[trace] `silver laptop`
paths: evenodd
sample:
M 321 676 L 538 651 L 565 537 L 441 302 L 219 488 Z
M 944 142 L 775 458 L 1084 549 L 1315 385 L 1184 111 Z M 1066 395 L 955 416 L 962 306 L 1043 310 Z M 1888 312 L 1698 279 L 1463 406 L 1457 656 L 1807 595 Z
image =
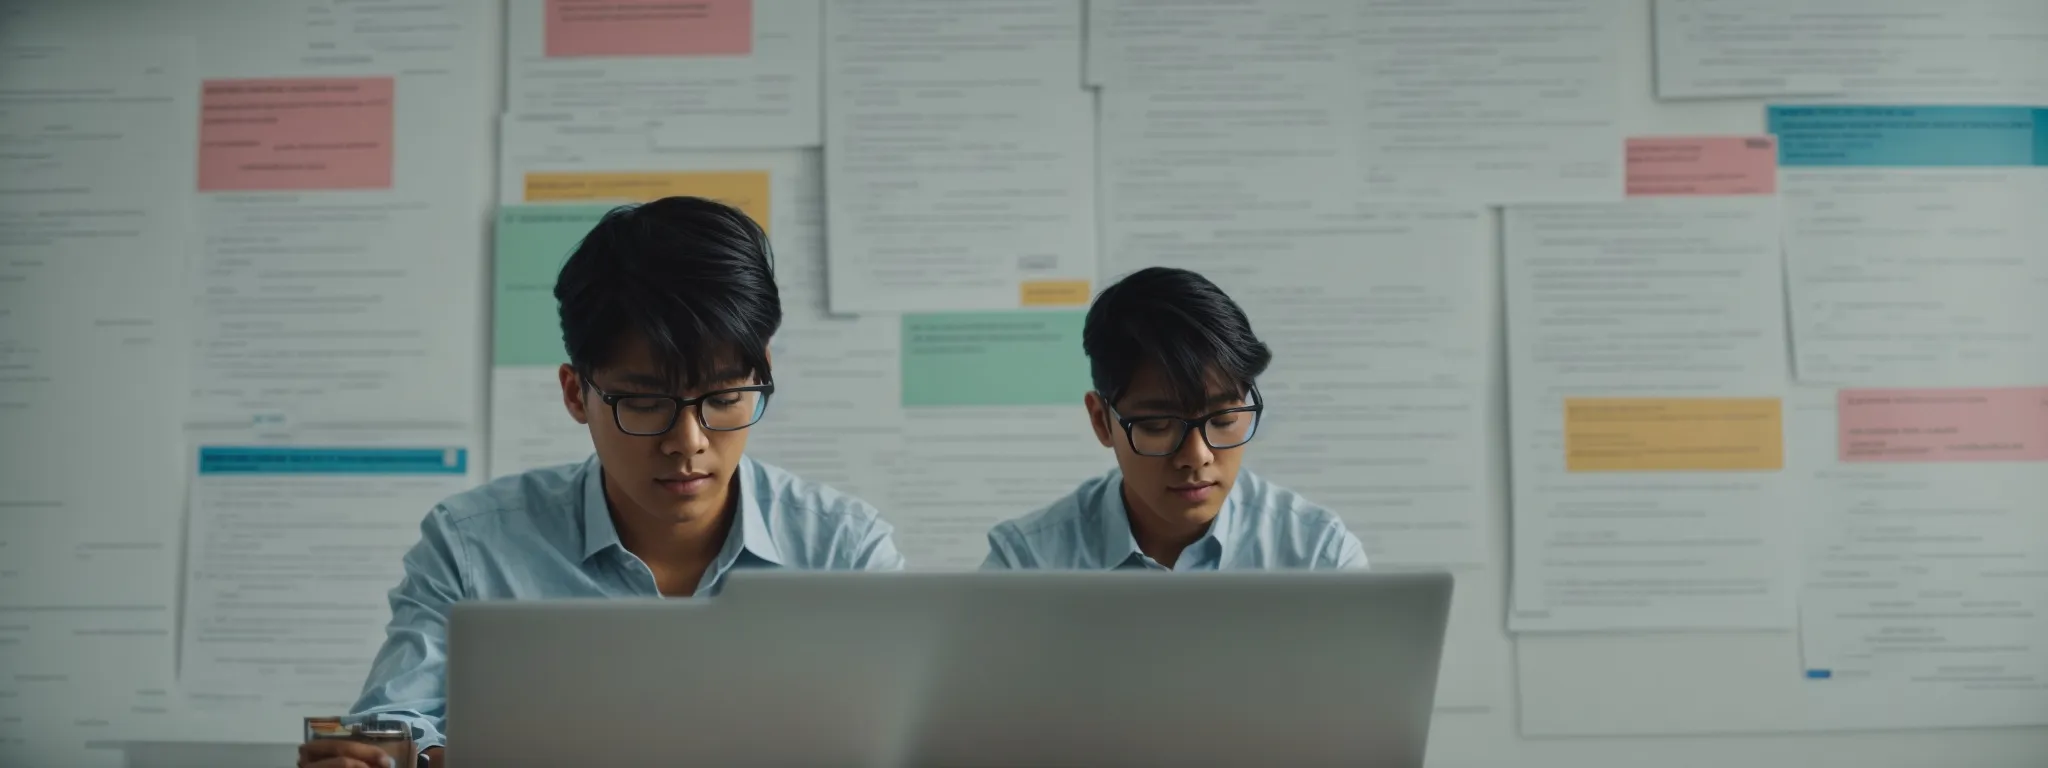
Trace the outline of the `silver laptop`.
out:
M 734 573 L 721 598 L 698 603 L 643 601 L 470 603 L 457 605 L 451 632 L 449 725 L 452 756 L 493 765 L 658 764 L 894 766 L 1143 765 L 1422 766 L 1451 588 L 1448 574 L 1265 572 L 1162 574 L 1144 572 L 893 574 L 750 571 Z

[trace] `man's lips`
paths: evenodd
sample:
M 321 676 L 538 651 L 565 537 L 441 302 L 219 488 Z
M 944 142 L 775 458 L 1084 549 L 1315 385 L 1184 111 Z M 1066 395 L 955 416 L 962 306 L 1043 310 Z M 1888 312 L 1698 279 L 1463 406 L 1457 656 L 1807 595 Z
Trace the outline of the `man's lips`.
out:
M 1190 503 L 1199 503 L 1209 498 L 1218 486 L 1216 482 L 1197 482 L 1172 485 L 1168 487 L 1169 492 Z
M 681 495 L 692 495 L 706 490 L 714 477 L 708 473 L 680 473 L 672 475 L 656 478 L 655 482 L 666 490 Z

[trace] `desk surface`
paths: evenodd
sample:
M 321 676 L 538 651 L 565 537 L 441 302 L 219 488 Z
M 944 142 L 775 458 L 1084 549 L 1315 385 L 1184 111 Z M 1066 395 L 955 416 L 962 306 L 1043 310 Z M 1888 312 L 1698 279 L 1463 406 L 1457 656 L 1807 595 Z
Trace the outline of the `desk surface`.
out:
M 207 766 L 211 768 L 277 768 L 294 765 L 298 758 L 298 745 L 294 743 L 265 743 L 259 744 L 187 741 L 130 741 L 123 748 L 128 768 L 189 768 L 193 766 Z

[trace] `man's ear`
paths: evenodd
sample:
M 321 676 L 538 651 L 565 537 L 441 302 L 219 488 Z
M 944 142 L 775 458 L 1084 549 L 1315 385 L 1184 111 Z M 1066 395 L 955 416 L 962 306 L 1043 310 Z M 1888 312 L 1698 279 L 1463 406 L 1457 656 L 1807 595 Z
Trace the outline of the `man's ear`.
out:
M 580 424 L 588 424 L 588 416 L 586 407 L 585 388 L 581 377 L 570 364 L 562 364 L 558 370 L 558 376 L 562 392 L 564 406 L 570 415 Z
M 1091 425 L 1101 445 L 1107 448 L 1114 448 L 1114 427 L 1106 404 L 1095 392 L 1089 392 L 1084 397 L 1084 406 L 1089 415 Z

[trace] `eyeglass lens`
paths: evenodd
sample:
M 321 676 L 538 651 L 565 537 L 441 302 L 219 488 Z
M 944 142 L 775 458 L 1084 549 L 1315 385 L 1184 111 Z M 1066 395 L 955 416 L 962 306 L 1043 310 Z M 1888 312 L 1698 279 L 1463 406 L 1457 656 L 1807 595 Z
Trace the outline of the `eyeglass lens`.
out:
M 710 393 L 696 406 L 701 427 L 716 431 L 732 431 L 746 428 L 757 422 L 763 413 L 766 400 L 761 391 L 742 390 Z M 628 396 L 618 399 L 613 409 L 620 429 L 629 434 L 648 436 L 662 434 L 673 428 L 677 415 L 677 401 L 669 398 Z
M 1191 429 L 1187 423 L 1177 417 L 1138 418 L 1131 422 L 1129 432 L 1134 450 L 1141 455 L 1156 456 L 1170 455 L 1180 448 Z M 1218 414 L 1201 423 L 1201 430 L 1210 449 L 1225 449 L 1240 446 L 1249 441 L 1255 432 L 1258 413 L 1254 411 L 1239 411 Z

